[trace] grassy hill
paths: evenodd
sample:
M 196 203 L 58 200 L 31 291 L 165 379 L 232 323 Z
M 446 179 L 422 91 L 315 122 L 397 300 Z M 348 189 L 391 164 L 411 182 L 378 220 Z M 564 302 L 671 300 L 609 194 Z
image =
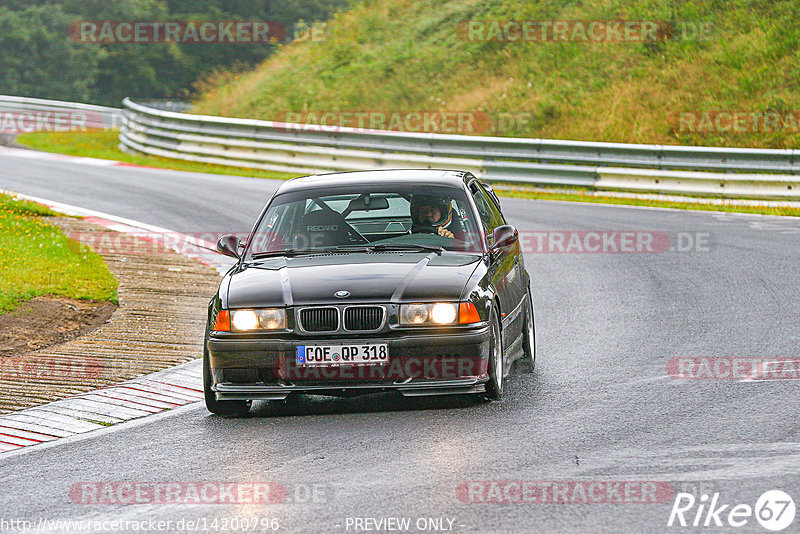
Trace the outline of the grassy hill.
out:
M 197 113 L 281 120 L 288 112 L 341 111 L 484 111 L 493 119 L 485 134 L 622 142 L 794 148 L 800 146 L 800 49 L 800 4 L 795 0 L 696 0 L 692 1 L 598 0 L 591 2 L 571 0 L 363 0 L 332 19 L 322 39 L 292 42 L 252 72 L 213 78 L 196 101 Z M 672 32 L 651 42 L 508 42 L 464 38 L 464 23 L 510 20 L 547 21 L 667 21 Z M 726 112 L 744 112 L 736 130 Z M 694 39 L 690 30 L 704 24 L 706 38 Z

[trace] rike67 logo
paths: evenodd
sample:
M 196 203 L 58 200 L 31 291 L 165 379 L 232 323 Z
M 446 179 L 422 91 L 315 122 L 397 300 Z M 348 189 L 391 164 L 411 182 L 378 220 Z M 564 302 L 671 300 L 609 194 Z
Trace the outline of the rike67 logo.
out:
M 796 512 L 796 507 L 792 498 L 786 493 L 780 490 L 770 490 L 761 495 L 757 500 L 754 507 L 749 504 L 742 503 L 736 504 L 724 503 L 720 498 L 720 493 L 715 493 L 709 498 L 708 494 L 701 495 L 699 499 L 690 493 L 677 493 L 668 521 L 667 526 L 696 527 L 744 527 L 754 518 L 763 529 L 774 532 L 783 531 L 793 524 Z

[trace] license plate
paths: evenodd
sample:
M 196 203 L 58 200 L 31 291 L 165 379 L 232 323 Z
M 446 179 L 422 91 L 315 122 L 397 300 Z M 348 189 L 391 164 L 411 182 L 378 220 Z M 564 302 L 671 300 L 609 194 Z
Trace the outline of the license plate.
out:
M 302 345 L 297 347 L 296 361 L 298 365 L 309 366 L 332 366 L 355 365 L 378 365 L 388 363 L 388 344 L 347 344 L 345 345 Z

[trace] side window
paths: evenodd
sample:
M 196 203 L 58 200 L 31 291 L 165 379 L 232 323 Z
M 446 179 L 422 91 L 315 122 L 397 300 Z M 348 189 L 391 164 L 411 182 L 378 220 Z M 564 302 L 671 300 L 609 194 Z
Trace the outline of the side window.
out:
M 502 215 L 493 202 L 482 188 L 477 183 L 473 183 L 472 192 L 482 223 L 489 235 L 497 227 L 505 224 Z
M 491 214 L 489 208 L 486 203 L 484 199 L 480 194 L 479 191 L 474 191 L 473 196 L 480 218 L 482 225 L 487 232 L 490 231 L 491 218 Z
M 484 190 L 489 201 L 490 206 L 497 212 L 499 219 L 503 222 L 500 224 L 507 224 L 502 214 L 501 208 L 499 204 L 499 200 L 493 190 L 488 191 Z

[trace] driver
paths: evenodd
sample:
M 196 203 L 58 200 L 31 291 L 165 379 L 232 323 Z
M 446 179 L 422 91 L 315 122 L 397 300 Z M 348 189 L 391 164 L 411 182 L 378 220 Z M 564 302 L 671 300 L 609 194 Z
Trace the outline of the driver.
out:
M 411 233 L 434 233 L 445 237 L 463 239 L 465 234 L 459 226 L 458 215 L 453 213 L 451 200 L 427 195 L 414 195 L 411 202 L 411 210 L 412 224 Z

